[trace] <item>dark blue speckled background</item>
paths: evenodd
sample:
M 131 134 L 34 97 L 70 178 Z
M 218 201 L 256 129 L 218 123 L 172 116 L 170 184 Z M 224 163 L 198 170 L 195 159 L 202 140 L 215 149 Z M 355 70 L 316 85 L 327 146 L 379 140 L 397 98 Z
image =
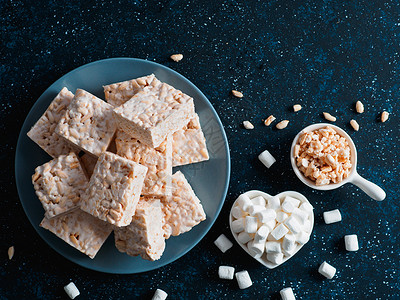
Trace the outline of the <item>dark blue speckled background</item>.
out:
M 0 1 L 0 130 L 2 138 L 0 181 L 1 200 L 0 299 L 67 299 L 62 287 L 73 280 L 81 291 L 80 299 L 150 299 L 157 287 L 169 292 L 169 299 L 279 299 L 279 290 L 291 285 L 298 299 L 400 299 L 399 161 L 400 35 L 400 6 L 398 1 L 272 1 L 108 1 L 104 3 L 89 1 L 79 4 L 74 1 Z M 70 263 L 54 251 L 36 234 L 25 215 L 19 202 L 14 181 L 14 153 L 18 134 L 24 119 L 34 102 L 49 85 L 64 74 L 83 64 L 105 58 L 121 56 L 143 58 L 169 66 L 185 76 L 200 88 L 212 103 L 220 116 L 228 136 L 232 158 L 232 177 L 225 205 L 213 228 L 193 250 L 175 262 L 157 270 L 135 275 L 113 275 L 94 272 Z M 315 207 L 316 224 L 310 242 L 289 262 L 274 270 L 266 269 L 251 258 L 237 245 L 223 255 L 212 243 L 222 232 L 231 239 L 227 221 L 230 207 L 236 197 L 247 189 L 260 189 L 272 195 L 287 190 L 296 190 L 306 195 Z M 321 112 L 327 110 L 338 117 L 336 124 L 347 130 L 358 147 L 359 173 L 383 187 L 387 193 L 387 199 L 379 203 L 372 200 L 354 186 L 348 185 L 338 190 L 327 192 L 314 191 L 301 184 L 292 171 L 288 159 L 290 142 L 300 129 L 309 124 L 322 121 Z M 246 290 L 239 290 L 236 281 L 221 281 L 217 275 L 218 265 L 232 265 L 237 271 L 247 269 L 255 284 Z M 281 131 L 263 125 L 262 120 L 272 113 L 279 119 L 291 120 L 288 128 Z M 322 220 L 322 211 L 339 208 L 344 216 L 341 223 L 325 225 Z M 359 235 L 360 251 L 353 253 L 344 251 L 343 235 L 353 233 Z M 326 260 L 338 269 L 334 280 L 325 280 L 317 272 L 318 265 Z M 269 171 L 258 162 L 257 155 L 266 148 L 277 158 L 277 162 Z M 364 103 L 366 112 L 360 116 L 354 112 L 354 104 L 358 99 Z M 391 112 L 389 121 L 383 124 L 377 121 L 382 109 Z M 184 53 L 184 60 L 177 64 L 168 59 L 172 53 Z M 241 128 L 242 120 L 251 120 L 256 127 L 252 132 Z M 245 98 L 237 99 L 228 94 L 232 88 L 243 91 Z M 354 117 L 362 128 L 355 133 L 347 123 Z M 15 245 L 16 252 L 12 262 L 7 259 L 7 247 Z M 291 105 L 301 103 L 303 110 L 293 114 Z

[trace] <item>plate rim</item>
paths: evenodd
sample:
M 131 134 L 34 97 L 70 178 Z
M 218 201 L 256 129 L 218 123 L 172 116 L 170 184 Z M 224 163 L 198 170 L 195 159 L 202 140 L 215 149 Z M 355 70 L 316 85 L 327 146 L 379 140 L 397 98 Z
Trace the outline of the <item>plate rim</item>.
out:
M 193 249 L 205 236 L 213 226 L 219 215 L 225 202 L 230 182 L 231 164 L 229 144 L 223 124 L 218 114 L 212 104 L 199 88 L 187 78 L 176 71 L 168 67 L 158 63 L 144 59 L 125 57 L 113 57 L 94 61 L 78 67 L 66 73 L 57 79 L 45 90 L 41 94 L 37 99 L 26 115 L 18 134 L 18 138 L 14 158 L 14 166 L 15 180 L 19 202 L 20 202 L 27 218 L 37 233 L 48 246 L 60 255 L 70 261 L 86 269 L 109 274 L 137 274 L 151 271 L 173 263 Z M 226 160 L 226 170 L 225 174 L 226 178 L 225 184 L 223 189 L 222 198 L 216 212 L 215 217 L 205 228 L 204 232 L 201 233 L 197 241 L 180 254 L 163 263 L 141 271 L 126 271 L 106 270 L 82 264 L 79 260 L 75 261 L 71 258 L 59 252 L 53 245 L 49 243 L 40 230 L 40 227 L 36 226 L 30 215 L 27 211 L 26 207 L 21 199 L 22 184 L 17 180 L 20 176 L 17 166 L 20 159 L 18 154 L 21 150 L 21 145 L 23 138 L 23 130 L 28 126 L 27 121 L 28 115 L 38 106 L 41 99 L 47 93 L 51 91 L 53 87 L 57 82 L 61 81 L 66 77 L 71 75 L 85 68 L 98 64 L 114 61 L 124 61 L 137 62 L 149 64 L 172 73 L 194 89 L 198 93 L 203 97 L 208 108 L 210 108 L 213 114 L 216 118 L 217 123 L 221 129 L 222 137 L 224 141 Z

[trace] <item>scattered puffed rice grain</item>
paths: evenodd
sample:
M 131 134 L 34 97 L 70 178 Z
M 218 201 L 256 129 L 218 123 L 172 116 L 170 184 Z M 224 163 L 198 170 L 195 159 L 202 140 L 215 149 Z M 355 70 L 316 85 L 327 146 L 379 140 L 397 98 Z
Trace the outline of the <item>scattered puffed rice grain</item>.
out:
M 323 112 L 323 115 L 325 119 L 329 121 L 334 122 L 336 121 L 336 117 L 335 117 L 330 114 L 326 112 Z
M 388 112 L 384 111 L 383 111 L 381 115 L 381 122 L 386 122 L 388 120 L 389 114 Z
M 243 121 L 243 124 L 244 128 L 249 130 L 254 129 L 254 125 L 248 121 Z
M 272 115 L 270 115 L 264 122 L 265 125 L 268 126 L 274 121 L 277 119 Z
M 286 128 L 289 122 L 288 120 L 284 120 L 280 122 L 276 125 L 277 130 L 278 129 L 282 129 Z
M 183 54 L 174 54 L 169 57 L 173 60 L 173 61 L 178 62 L 182 60 L 183 58 Z
M 295 297 L 293 291 L 291 287 L 287 287 L 289 288 L 285 288 L 280 291 L 281 299 L 284 300 L 295 300 Z
M 240 289 L 245 289 L 251 286 L 252 284 L 251 278 L 250 277 L 247 271 L 240 271 L 242 272 L 237 272 L 235 275 Z
M 355 131 L 359 131 L 359 125 L 353 118 L 350 122 L 350 124 Z
M 361 101 L 357 101 L 356 104 L 356 109 L 357 113 L 363 113 L 364 111 L 364 106 Z
M 168 294 L 164 291 L 160 289 L 157 289 L 154 294 L 152 298 L 152 300 L 165 300 L 167 298 Z
M 244 97 L 243 96 L 243 93 L 236 90 L 232 90 L 231 92 L 233 96 L 240 98 Z
M 67 294 L 70 298 L 71 299 L 73 299 L 79 295 L 80 295 L 80 293 L 76 286 L 73 282 L 70 282 L 68 285 L 64 286 L 64 289 Z
M 299 104 L 295 104 L 294 106 L 293 104 L 293 108 L 294 112 L 297 112 L 301 110 L 302 108 L 303 107 Z
M 15 250 L 14 251 L 14 246 L 10 246 L 12 247 L 9 247 L 8 252 L 8 257 L 10 261 L 12 258 L 13 258 Z

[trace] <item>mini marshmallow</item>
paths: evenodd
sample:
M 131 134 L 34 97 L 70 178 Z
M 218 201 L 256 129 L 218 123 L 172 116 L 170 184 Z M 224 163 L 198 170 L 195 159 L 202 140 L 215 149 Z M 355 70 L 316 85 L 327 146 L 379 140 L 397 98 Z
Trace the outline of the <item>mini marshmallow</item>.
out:
M 271 209 L 263 209 L 255 214 L 258 219 L 261 223 L 265 224 L 270 221 L 273 220 L 275 220 L 277 215 L 275 210 Z
M 220 279 L 227 279 L 232 280 L 234 277 L 234 271 L 235 271 L 234 267 L 226 266 L 219 266 L 218 273 Z
M 293 211 L 295 207 L 291 201 L 286 201 L 286 199 L 285 199 L 281 206 L 283 211 L 287 213 L 292 213 L 292 211 Z
M 289 228 L 291 232 L 296 234 L 300 232 L 302 228 L 301 224 L 300 224 L 294 216 L 291 216 L 285 220 L 284 224 Z
M 268 260 L 273 263 L 278 265 L 282 263 L 283 261 L 283 253 L 268 253 L 267 256 L 267 260 Z
M 299 232 L 301 233 L 296 234 L 296 242 L 297 242 L 301 245 L 303 245 L 307 243 L 308 242 L 310 237 L 308 233 L 304 231 Z
M 244 211 L 247 211 L 248 207 L 253 205 L 252 201 L 250 199 L 247 195 L 243 194 L 241 194 L 237 199 L 236 201 L 238 206 Z
M 257 242 L 253 241 L 249 242 L 247 246 L 248 246 L 249 251 L 253 257 L 261 257 L 265 250 L 265 245 L 266 245 L 265 241 Z
M 256 233 L 254 238 L 255 242 L 259 242 L 264 241 L 264 244 L 270 232 L 269 228 L 265 225 L 264 225 L 260 227 Z
M 274 239 L 278 240 L 282 238 L 285 234 L 289 232 L 289 230 L 285 225 L 281 223 L 271 232 L 271 234 L 274 238 Z
M 245 244 L 249 242 L 249 241 L 253 239 L 247 232 L 243 231 L 244 232 L 239 233 L 238 237 L 237 237 L 240 243 Z
M 299 208 L 309 213 L 311 213 L 313 211 L 313 207 L 310 203 L 306 202 L 303 202 L 300 206 Z
M 273 242 L 266 242 L 265 245 L 265 251 L 268 253 L 280 253 L 282 252 L 281 247 L 281 243 L 279 242 L 275 242 L 271 241 Z
M 270 209 L 276 210 L 280 208 L 281 204 L 279 197 L 275 196 L 271 198 L 268 201 L 267 208 Z
M 289 216 L 289 215 L 282 211 L 278 211 L 276 214 L 276 221 L 280 223 L 283 223 Z
M 256 197 L 251 199 L 251 201 L 252 201 L 254 205 L 260 205 L 264 207 L 266 206 L 266 200 L 263 198 L 265 197 L 259 196 Z
M 64 286 L 64 289 L 67 294 L 70 298 L 71 299 L 73 299 L 79 295 L 80 295 L 80 293 L 76 286 L 73 282 L 70 282 L 68 285 Z
M 223 234 L 221 234 L 214 242 L 215 245 L 224 253 L 228 250 L 233 246 L 232 242 Z
M 237 272 L 235 275 L 237 281 L 240 289 L 245 289 L 251 286 L 252 284 L 251 278 L 250 277 L 247 271 L 240 271 L 242 272 Z
M 282 249 L 285 251 L 290 253 L 292 250 L 296 248 L 296 237 L 292 234 L 286 234 L 284 238 L 283 237 L 282 245 Z
M 242 218 L 232 221 L 231 226 L 233 232 L 238 233 L 244 230 L 245 224 L 245 218 Z
M 291 287 L 287 288 L 285 288 L 280 291 L 281 299 L 284 300 L 295 300 L 295 297 L 293 291 Z
M 252 216 L 255 216 L 257 213 L 263 211 L 261 210 L 265 210 L 265 207 L 260 205 L 251 205 L 253 206 L 249 206 L 248 211 L 247 209 L 248 213 Z
M 305 221 L 308 219 L 309 215 L 309 213 L 296 207 L 295 207 L 292 212 L 292 215 L 294 215 L 300 223 L 300 224 L 304 225 Z
M 152 298 L 152 300 L 165 300 L 167 298 L 168 294 L 164 291 L 160 289 L 157 289 L 154 294 Z
M 345 241 L 345 247 L 347 251 L 358 251 L 359 249 L 359 247 L 357 235 L 353 234 L 354 235 L 347 235 L 344 237 Z
M 276 160 L 271 154 L 268 150 L 264 150 L 258 157 L 258 159 L 268 168 L 270 168 L 276 161 Z
M 256 217 L 248 216 L 246 216 L 245 223 L 245 229 L 244 227 L 245 232 L 250 233 L 256 233 L 258 228 L 258 222 Z
M 342 218 L 340 211 L 338 209 L 334 209 L 336 210 L 328 211 L 324 212 L 323 215 L 324 220 L 326 224 L 330 224 L 332 223 L 339 222 L 343 219 Z
M 290 251 L 284 250 L 282 251 L 285 256 L 290 257 L 294 255 L 296 253 L 297 249 L 296 247 L 293 248 L 289 250 Z
M 318 272 L 324 276 L 329 279 L 332 279 L 334 276 L 336 272 L 336 268 L 335 268 L 329 264 L 325 261 L 319 266 Z
M 266 225 L 270 230 L 271 231 L 275 228 L 276 224 L 276 222 L 273 218 L 273 220 L 271 220 L 265 223 L 264 225 Z
M 303 226 L 302 225 L 302 230 L 308 232 L 309 234 L 312 228 L 312 222 L 310 220 L 306 220 Z
M 233 207 L 231 212 L 233 217 L 236 219 L 239 219 L 243 217 L 244 215 L 244 214 L 240 207 L 238 206 L 234 206 L 236 207 Z
M 293 205 L 293 206 L 298 208 L 301 202 L 301 201 L 295 198 L 290 196 L 286 196 L 284 200 L 285 201 L 291 202 Z

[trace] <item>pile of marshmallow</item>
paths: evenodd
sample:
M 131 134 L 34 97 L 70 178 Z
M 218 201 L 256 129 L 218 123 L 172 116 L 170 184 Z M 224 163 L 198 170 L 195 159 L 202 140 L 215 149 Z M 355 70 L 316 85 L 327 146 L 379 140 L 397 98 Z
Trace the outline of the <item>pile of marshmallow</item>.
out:
M 288 195 L 279 197 L 277 196 L 267 198 L 260 195 L 250 198 L 253 193 L 246 193 L 239 196 L 234 205 L 231 211 L 231 229 L 234 234 L 237 241 L 247 248 L 249 253 L 256 258 L 266 259 L 274 267 L 279 265 L 285 261 L 293 255 L 309 240 L 313 225 L 313 206 L 307 202 Z

